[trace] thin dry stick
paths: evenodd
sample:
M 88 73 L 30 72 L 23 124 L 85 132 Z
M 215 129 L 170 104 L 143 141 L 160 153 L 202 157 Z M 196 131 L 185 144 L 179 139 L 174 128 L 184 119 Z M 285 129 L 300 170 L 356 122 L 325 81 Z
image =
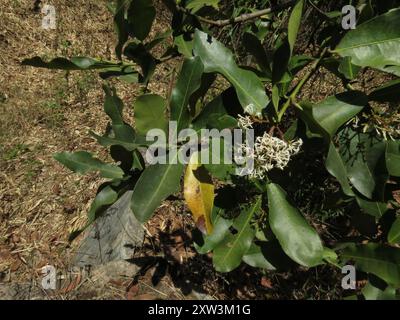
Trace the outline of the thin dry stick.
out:
M 199 21 L 215 26 L 219 27 L 223 27 L 231 24 L 242 23 L 274 12 L 281 11 L 285 9 L 294 5 L 297 1 L 291 1 L 284 4 L 269 8 L 261 10 L 251 13 L 247 13 L 231 19 L 215 20 L 208 19 L 197 15 L 192 14 L 188 9 L 178 6 L 177 5 L 177 10 L 196 17 Z

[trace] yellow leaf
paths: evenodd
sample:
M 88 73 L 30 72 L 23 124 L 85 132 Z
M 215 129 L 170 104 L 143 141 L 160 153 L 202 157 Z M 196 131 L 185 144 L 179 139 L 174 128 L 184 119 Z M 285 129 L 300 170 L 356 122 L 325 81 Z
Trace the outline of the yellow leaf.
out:
M 214 186 L 211 177 L 205 168 L 200 164 L 198 153 L 194 153 L 191 158 L 187 167 L 184 179 L 184 198 L 189 208 L 192 213 L 197 226 L 203 233 L 208 234 L 212 233 L 211 213 L 213 208 L 214 196 Z

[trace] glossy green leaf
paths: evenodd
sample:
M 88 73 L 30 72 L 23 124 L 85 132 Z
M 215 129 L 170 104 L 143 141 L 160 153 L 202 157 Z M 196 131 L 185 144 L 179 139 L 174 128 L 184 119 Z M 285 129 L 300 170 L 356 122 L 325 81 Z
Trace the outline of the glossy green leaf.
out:
M 369 199 L 382 198 L 384 190 L 388 177 L 384 161 L 385 155 L 386 143 L 377 137 L 366 134 L 355 132 L 351 128 L 347 128 L 339 134 L 339 146 L 340 154 L 345 164 L 349 179 L 354 187 L 364 196 Z
M 99 188 L 99 190 L 96 196 L 91 205 L 90 209 L 88 213 L 88 220 L 85 226 L 81 229 L 73 231 L 70 235 L 68 240 L 71 242 L 75 239 L 93 223 L 108 206 L 116 202 L 118 198 L 118 192 L 113 189 L 108 183 Z
M 266 258 L 261 247 L 257 244 L 253 243 L 242 259 L 247 264 L 253 267 L 272 271 L 277 269 L 266 259 Z
M 400 54 L 398 48 L 400 44 L 400 9 L 396 9 L 374 18 L 360 25 L 355 29 L 348 32 L 343 38 L 335 50 L 341 57 L 351 57 L 353 64 L 364 67 L 371 67 L 383 70 L 388 66 L 400 66 Z
M 194 92 L 200 88 L 202 75 L 204 69 L 200 57 L 194 57 L 190 59 L 186 59 L 182 67 L 181 72 L 171 96 L 170 109 L 171 114 L 170 119 L 177 122 L 177 133 L 184 129 L 188 128 L 191 121 L 191 116 L 189 108 L 189 99 Z
M 93 157 L 90 153 L 82 151 L 78 151 L 80 152 L 70 153 L 66 152 L 55 154 L 54 158 L 61 163 L 71 170 L 76 173 L 84 174 L 90 172 L 96 171 L 100 172 L 101 176 L 105 178 L 117 179 L 121 179 L 123 177 L 124 173 L 122 169 L 116 166 L 109 164 L 107 164 Z
M 150 79 L 154 73 L 157 64 L 156 60 L 146 47 L 144 44 L 136 42 L 131 42 L 124 48 L 124 55 L 130 60 L 134 62 L 140 66 L 142 72 L 141 73 L 140 82 L 146 84 L 147 84 Z
M 272 77 L 272 81 L 274 84 L 281 83 L 286 83 L 292 80 L 291 76 L 288 73 L 288 66 L 290 61 L 291 55 L 291 51 L 289 42 L 285 39 L 283 43 L 275 50 L 273 57 Z
M 125 17 L 126 10 L 126 6 L 129 2 L 125 0 L 117 0 L 115 9 L 114 14 L 114 26 L 117 34 L 118 40 L 118 42 L 115 49 L 118 59 L 121 59 L 122 51 L 123 47 L 128 39 L 129 35 L 128 28 L 128 22 Z
M 243 44 L 245 48 L 254 58 L 261 70 L 262 71 L 271 74 L 271 69 L 269 64 L 269 60 L 266 52 L 260 41 L 254 34 L 247 32 L 243 35 Z
M 136 217 L 140 222 L 145 223 L 152 215 L 157 208 L 158 208 L 162 201 L 179 190 L 181 177 L 184 169 L 184 165 L 179 163 L 176 158 L 167 164 L 157 164 L 147 167 L 142 174 L 137 182 L 133 191 L 131 202 L 131 208 Z
M 90 132 L 91 136 L 96 139 L 99 144 L 105 147 L 116 146 L 120 146 L 129 151 L 132 151 L 136 149 L 141 146 L 143 145 L 135 143 L 135 138 L 129 141 L 125 141 L 127 140 L 119 137 L 101 136 L 93 132 Z
M 368 97 L 370 101 L 387 102 L 396 102 L 400 100 L 400 79 L 390 81 L 384 85 L 376 89 L 370 93 Z
M 386 155 L 386 166 L 390 175 L 398 177 L 400 177 L 400 141 L 389 141 L 387 142 Z
M 269 207 L 269 222 L 272 230 L 287 255 L 296 262 L 307 267 L 312 267 L 322 263 L 323 255 L 323 246 L 316 230 L 312 228 L 298 210 L 287 200 L 287 196 L 284 190 L 277 184 L 269 183 L 267 188 Z
M 222 74 L 235 88 L 240 102 L 244 110 L 248 113 L 253 115 L 260 116 L 262 110 L 269 104 L 269 99 L 265 93 L 265 89 L 259 78 L 251 71 L 244 70 L 238 67 L 234 60 L 233 54 L 230 51 L 214 38 L 209 35 L 198 30 L 196 30 L 194 41 L 194 49 L 195 55 L 200 57 L 203 63 L 205 72 L 208 73 L 216 72 Z
M 134 104 L 135 126 L 136 130 L 139 135 L 146 136 L 149 130 L 154 129 L 160 129 L 167 133 L 168 126 L 168 122 L 166 116 L 166 103 L 165 99 L 160 96 L 152 94 L 146 94 L 138 97 Z
M 400 284 L 400 248 L 389 247 L 374 243 L 368 243 L 370 244 L 361 245 L 349 244 L 342 252 L 341 256 L 344 261 L 354 261 L 357 268 L 364 272 L 376 275 L 390 285 L 399 286 Z
M 234 118 L 229 116 L 227 111 L 224 105 L 222 96 L 218 96 L 210 102 L 205 106 L 201 112 L 194 120 L 192 124 L 193 129 L 197 131 L 204 128 L 204 129 L 208 128 L 211 129 L 215 128 L 221 130 L 226 128 L 230 128 L 232 125 L 237 127 L 237 120 Z M 228 120 L 226 121 L 220 121 L 222 120 Z
M 357 197 L 356 200 L 360 207 L 365 213 L 375 217 L 379 219 L 388 211 L 388 207 L 386 203 L 380 202 L 370 201 L 360 198 L 362 197 Z
M 339 182 L 341 186 L 344 193 L 349 196 L 354 196 L 351 186 L 348 179 L 348 175 L 346 167 L 338 151 L 333 142 L 330 142 L 330 146 L 325 165 L 329 173 L 336 178 Z
M 139 79 L 139 73 L 131 66 L 128 65 L 126 66 L 110 67 L 102 70 L 99 74 L 99 75 L 102 79 L 117 78 L 127 83 L 138 83 Z
M 202 246 L 195 244 L 196 250 L 201 254 L 205 254 L 210 252 L 226 238 L 230 234 L 230 230 L 229 230 L 233 223 L 233 220 L 224 219 L 219 213 L 213 222 L 213 232 L 209 235 L 204 235 L 204 242 Z M 214 210 L 220 212 L 223 210 L 214 206 Z
M 345 76 L 346 79 L 351 80 L 355 78 L 361 69 L 359 66 L 355 66 L 351 61 L 351 57 L 346 57 L 342 59 L 338 68 L 338 71 Z
M 298 32 L 300 27 L 303 9 L 304 4 L 304 0 L 299 0 L 294 7 L 292 11 L 289 19 L 288 28 L 288 40 L 290 47 L 291 52 L 293 52 L 294 47 L 297 37 Z
M 369 282 L 367 284 L 361 291 L 366 300 L 396 300 L 396 288 L 389 286 L 384 290 L 382 290 L 374 286 Z
M 109 116 L 111 120 L 113 125 L 122 125 L 124 124 L 123 115 L 122 117 L 123 107 L 124 107 L 123 102 L 118 96 L 115 88 L 111 88 L 105 85 L 103 88 L 105 95 L 104 109 L 105 113 Z
M 177 47 L 179 53 L 181 54 L 186 58 L 191 58 L 193 55 L 193 40 L 185 40 L 184 35 L 179 35 L 174 39 L 174 43 Z
M 278 112 L 279 108 L 280 97 L 279 92 L 279 87 L 276 85 L 274 85 L 272 89 L 272 100 L 275 111 Z
M 394 244 L 400 244 L 400 218 L 397 218 L 392 225 L 388 235 L 388 239 L 389 243 Z
M 136 38 L 142 41 L 146 38 L 149 33 L 151 29 L 156 15 L 156 11 L 153 5 L 153 0 L 131 0 L 131 3 L 128 9 L 128 20 L 133 30 L 132 31 Z
M 261 208 L 261 197 L 258 197 L 253 203 L 241 211 L 240 215 L 235 220 L 233 226 L 237 231 L 236 235 L 230 234 L 224 238 L 226 239 L 214 249 L 213 262 L 215 269 L 220 272 L 230 272 L 240 265 L 243 257 L 250 248 L 255 235 L 255 232 L 250 223 L 255 213 L 257 213 Z
M 107 185 L 107 186 L 100 190 L 97 194 L 94 200 L 91 205 L 90 209 L 88 213 L 88 224 L 90 224 L 94 222 L 95 221 L 100 210 L 105 206 L 113 204 L 118 198 L 118 193 L 109 185 Z
M 367 104 L 367 98 L 365 94 L 355 91 L 350 91 L 329 97 L 320 103 L 313 105 L 311 110 L 304 110 L 309 113 L 311 119 L 315 120 L 316 124 L 322 128 L 329 137 L 334 136 L 338 129 L 357 114 L 362 111 Z

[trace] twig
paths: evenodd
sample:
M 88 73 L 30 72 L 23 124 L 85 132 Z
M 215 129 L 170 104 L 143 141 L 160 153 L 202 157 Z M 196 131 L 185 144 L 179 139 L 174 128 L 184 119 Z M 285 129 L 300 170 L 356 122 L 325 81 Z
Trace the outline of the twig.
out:
M 185 13 L 186 14 L 191 15 L 195 17 L 200 21 L 211 25 L 219 27 L 223 27 L 232 24 L 241 23 L 245 22 L 249 20 L 255 19 L 264 15 L 283 10 L 292 6 L 297 2 L 295 1 L 289 1 L 289 2 L 269 8 L 250 13 L 243 14 L 235 18 L 218 20 L 213 20 L 196 15 L 192 13 L 188 9 L 178 6 L 177 5 L 177 10 Z
M 301 80 L 294 89 L 288 98 L 288 99 L 280 111 L 278 115 L 278 121 L 280 122 L 285 113 L 289 107 L 289 106 L 293 104 L 297 107 L 298 105 L 296 102 L 296 98 L 299 92 L 314 73 L 317 69 L 321 61 L 324 57 L 328 50 L 326 46 L 322 51 L 318 59 L 314 61 L 314 62 L 311 67 L 311 68 L 307 73 Z

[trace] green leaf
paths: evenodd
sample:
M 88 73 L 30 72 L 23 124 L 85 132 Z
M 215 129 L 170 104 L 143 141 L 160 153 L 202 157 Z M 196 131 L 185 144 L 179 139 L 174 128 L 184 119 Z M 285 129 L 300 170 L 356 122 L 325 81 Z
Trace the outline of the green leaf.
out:
M 293 52 L 294 47 L 301 22 L 302 15 L 304 3 L 304 0 L 299 0 L 294 7 L 290 16 L 288 26 L 288 40 L 290 47 L 290 51 Z
M 339 66 L 338 71 L 345 76 L 346 79 L 351 80 L 355 78 L 361 69 L 360 67 L 354 65 L 351 61 L 351 57 L 346 57 L 342 59 Z
M 145 44 L 145 49 L 149 51 L 150 50 L 151 50 L 158 45 L 166 41 L 173 33 L 173 31 L 172 30 L 168 30 L 166 31 L 157 33 L 155 37 L 150 41 Z
M 291 52 L 290 45 L 286 38 L 281 45 L 275 50 L 273 57 L 272 80 L 273 84 L 290 82 L 292 79 L 290 75 L 288 75 L 288 67 L 290 60 L 291 56 Z
M 362 210 L 366 213 L 379 219 L 388 211 L 388 207 L 386 203 L 380 202 L 370 201 L 363 199 L 360 197 L 356 197 L 357 202 Z
M 153 56 L 146 48 L 142 43 L 131 42 L 124 48 L 124 55 L 129 59 L 133 61 L 140 66 L 142 72 L 140 82 L 146 85 L 154 73 L 157 64 L 155 59 Z
M 269 206 L 269 222 L 272 230 L 287 255 L 296 262 L 304 266 L 311 267 L 324 263 L 322 261 L 324 252 L 322 243 L 315 229 L 312 228 L 298 210 L 287 200 L 287 196 L 284 190 L 277 184 L 269 183 L 267 187 Z
M 360 92 L 354 91 L 349 91 L 329 97 L 323 101 L 315 105 L 313 105 L 311 109 L 305 108 L 304 112 L 309 114 L 306 121 L 309 125 L 310 121 L 314 120 L 316 125 L 322 128 L 326 136 L 326 133 L 330 138 L 335 135 L 338 129 L 361 111 L 367 105 L 368 101 L 366 95 Z
M 354 132 L 351 128 L 347 128 L 339 134 L 339 146 L 340 154 L 345 164 L 349 179 L 354 187 L 364 196 L 369 199 L 382 199 L 385 186 L 387 182 L 388 176 L 385 166 L 384 158 L 386 146 L 385 142 L 373 135 Z
M 376 89 L 372 92 L 370 93 L 368 97 L 370 101 L 387 102 L 396 102 L 400 100 L 400 79 L 390 81 L 384 85 Z
M 272 100 L 275 111 L 278 113 L 279 109 L 280 96 L 279 95 L 279 87 L 277 85 L 273 85 L 272 92 Z
M 244 44 L 246 50 L 255 58 L 255 60 L 262 71 L 271 74 L 271 69 L 269 64 L 269 60 L 266 52 L 260 41 L 254 34 L 247 32 L 243 35 L 243 46 Z
M 348 175 L 346 167 L 340 155 L 333 142 L 331 140 L 329 150 L 325 165 L 328 172 L 338 180 L 341 186 L 344 193 L 345 194 L 352 197 L 354 194 L 350 185 L 347 177 Z
M 88 213 L 88 225 L 89 225 L 95 221 L 97 217 L 100 210 L 106 206 L 110 205 L 116 202 L 118 198 L 118 193 L 109 185 L 105 186 L 102 190 L 98 192 L 94 200 L 91 205 L 90 209 Z
M 107 79 L 111 78 L 116 77 L 123 81 L 127 83 L 138 83 L 139 79 L 139 73 L 131 66 L 126 65 L 126 66 L 122 65 L 117 67 L 112 67 L 105 69 L 100 72 L 99 71 L 99 76 L 103 79 Z
M 128 142 L 119 139 L 106 136 L 100 136 L 93 132 L 90 132 L 91 136 L 95 138 L 99 144 L 105 147 L 116 146 L 120 146 L 124 147 L 127 151 L 132 151 L 138 148 L 141 145 L 136 144 L 133 142 Z
M 194 92 L 200 88 L 201 84 L 201 79 L 203 72 L 203 65 L 199 57 L 195 57 L 190 59 L 186 59 L 183 65 L 178 79 L 174 89 L 172 92 L 170 107 L 171 114 L 170 121 L 177 121 L 177 133 L 184 129 L 188 128 L 191 121 L 191 116 L 189 108 L 189 99 Z
M 244 110 L 248 113 L 253 115 L 260 116 L 262 111 L 269 104 L 269 99 L 265 93 L 265 89 L 259 78 L 251 71 L 240 69 L 235 62 L 232 53 L 218 41 L 209 35 L 198 30 L 196 30 L 194 41 L 194 49 L 195 55 L 200 57 L 203 63 L 205 72 L 208 73 L 216 72 L 222 74 L 235 88 L 240 102 Z
M 386 156 L 386 166 L 390 175 L 397 177 L 400 177 L 400 141 L 387 141 Z
M 100 187 L 98 192 L 96 196 L 91 205 L 90 209 L 88 213 L 88 220 L 85 226 L 81 229 L 73 231 L 69 237 L 69 242 L 71 242 L 75 239 L 93 223 L 108 206 L 116 202 L 118 198 L 118 192 L 113 189 L 109 184 L 107 184 Z
M 128 39 L 129 35 L 128 30 L 128 23 L 125 17 L 127 1 L 125 0 L 117 0 L 116 6 L 114 14 L 114 26 L 117 33 L 118 41 L 118 42 L 115 49 L 117 57 L 121 60 L 122 51 L 123 47 Z
M 362 271 L 376 275 L 390 285 L 400 286 L 400 249 L 392 247 L 389 247 L 374 243 L 368 243 L 370 244 L 361 245 L 349 244 L 342 252 L 341 256 L 345 262 L 350 260 L 355 261 L 355 266 Z
M 129 125 L 123 124 L 121 125 L 113 125 L 112 128 L 113 136 L 108 134 L 103 136 L 99 136 L 93 132 L 90 132 L 91 136 L 92 136 L 97 140 L 99 144 L 106 147 L 113 146 L 120 146 L 124 148 L 129 151 L 133 151 L 139 147 L 147 146 L 152 143 L 146 141 L 140 136 L 136 136 L 134 130 Z
M 189 0 L 189 1 L 186 6 L 186 8 L 190 10 L 194 13 L 198 11 L 202 8 L 206 6 L 212 7 L 217 10 L 219 9 L 218 5 L 219 5 L 220 0 Z
M 366 286 L 361 291 L 364 296 L 366 300 L 396 300 L 396 288 L 389 286 L 384 290 L 382 290 L 374 286 L 369 282 L 368 282 Z
M 179 35 L 174 39 L 174 43 L 177 47 L 179 53 L 181 54 L 186 58 L 191 58 L 193 55 L 193 40 L 187 41 L 186 39 L 185 41 L 184 35 Z
M 106 164 L 99 160 L 93 157 L 90 153 L 82 151 L 78 151 L 80 152 L 70 153 L 66 152 L 55 154 L 54 158 L 61 163 L 74 172 L 77 173 L 83 174 L 94 171 L 99 171 L 102 177 L 107 178 L 116 179 L 120 179 L 123 177 L 124 173 L 122 169 L 116 166 L 110 164 Z
M 251 246 L 249 249 L 243 257 L 243 261 L 247 264 L 255 268 L 260 268 L 273 271 L 277 269 L 268 261 L 263 253 L 261 246 L 258 245 L 254 243 L 253 242 Z
M 394 244 L 400 244 L 400 218 L 397 218 L 391 227 L 391 228 L 388 235 L 388 239 L 389 243 Z
M 353 64 L 364 67 L 371 67 L 383 70 L 388 66 L 400 66 L 400 56 L 398 48 L 400 44 L 400 9 L 396 9 L 368 21 L 360 25 L 355 29 L 347 33 L 336 48 L 335 51 L 343 57 L 351 57 Z
M 232 126 L 237 126 L 237 120 L 234 118 L 229 116 L 227 111 L 224 105 L 223 99 L 221 95 L 219 95 L 206 105 L 198 116 L 193 120 L 192 126 L 194 130 L 199 131 L 204 128 L 223 130 Z
M 209 235 L 204 235 L 204 242 L 202 246 L 195 244 L 196 250 L 201 254 L 205 254 L 210 252 L 226 238 L 230 234 L 230 230 L 229 230 L 233 223 L 233 220 L 224 219 L 219 213 L 213 222 L 213 232 Z M 214 206 L 214 210 L 219 212 L 223 210 Z
M 128 20 L 133 29 L 132 32 L 136 38 L 142 41 L 146 38 L 149 33 L 151 29 L 156 15 L 156 11 L 153 5 L 152 0 L 131 0 L 131 3 L 128 9 Z
M 103 88 L 104 91 L 106 96 L 105 95 L 104 109 L 105 113 L 109 116 L 111 120 L 113 125 L 122 125 L 124 124 L 123 115 L 122 117 L 123 107 L 124 107 L 123 102 L 118 96 L 115 88 L 111 88 L 105 85 Z
M 136 217 L 140 222 L 145 223 L 159 206 L 164 199 L 176 192 L 177 192 L 180 186 L 180 180 L 184 169 L 184 165 L 175 160 L 177 160 L 178 152 L 169 164 L 157 164 L 147 167 L 142 174 L 137 182 L 133 191 L 131 202 L 131 208 Z M 174 162 L 178 162 L 175 165 Z
M 241 211 L 240 215 L 235 220 L 233 226 L 237 231 L 236 235 L 231 234 L 226 236 L 225 240 L 214 249 L 213 262 L 215 269 L 219 272 L 230 272 L 239 266 L 243 257 L 250 248 L 255 235 L 255 232 L 250 223 L 255 213 L 261 209 L 261 197 L 258 197 L 253 203 Z
M 152 94 L 146 94 L 138 97 L 134 104 L 135 128 L 139 135 L 146 136 L 149 130 L 154 129 L 160 129 L 167 133 L 168 126 L 168 122 L 166 116 L 166 103 L 165 99 L 160 96 Z

